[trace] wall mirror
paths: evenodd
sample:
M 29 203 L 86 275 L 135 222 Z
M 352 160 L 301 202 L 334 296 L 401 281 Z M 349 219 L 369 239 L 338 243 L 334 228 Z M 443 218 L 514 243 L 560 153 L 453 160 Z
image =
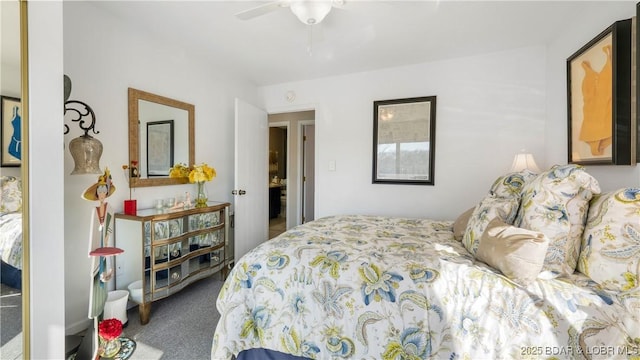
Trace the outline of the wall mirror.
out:
M 137 163 L 137 177 L 130 177 L 130 187 L 160 186 L 185 183 L 189 180 L 182 178 L 172 178 L 168 176 L 170 167 L 177 163 L 193 165 L 195 161 L 195 145 L 194 134 L 195 130 L 194 105 L 129 87 L 128 91 L 129 111 L 129 164 Z
M 373 152 L 373 183 L 401 184 L 434 185 L 434 160 L 435 136 L 436 96 L 425 97 L 374 101 Z
M 3 190 L 7 190 L 5 199 L 10 199 L 3 216 L 0 241 L 4 250 L 0 272 L 0 357 L 10 359 L 30 359 L 30 328 L 29 234 L 28 127 L 28 105 L 27 30 L 27 1 L 11 0 L 13 1 L 0 1 L 0 64 L 0 95 L 3 100 L 0 106 L 9 113 L 1 112 L 0 117 L 3 125 L 10 123 L 11 127 L 4 127 L 5 133 L 8 128 L 14 145 L 7 148 L 3 145 L 2 150 L 11 154 L 17 161 L 2 162 L 0 174 L 10 180 L 3 182 Z M 16 135 L 20 141 L 15 141 Z M 12 101 L 5 102 L 6 98 Z M 0 129 L 0 135 L 4 135 Z

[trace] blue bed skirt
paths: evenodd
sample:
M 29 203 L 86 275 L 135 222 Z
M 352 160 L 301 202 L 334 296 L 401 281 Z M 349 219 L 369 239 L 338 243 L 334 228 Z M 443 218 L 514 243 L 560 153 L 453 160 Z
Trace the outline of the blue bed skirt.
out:
M 21 290 L 21 286 L 22 282 L 21 277 L 21 270 L 14 267 L 0 260 L 1 264 L 0 271 L 0 282 L 11 287 L 16 289 Z
M 266 349 L 250 349 L 248 350 L 244 350 L 240 352 L 236 359 L 239 360 L 309 360 L 306 358 L 283 353 L 278 351 Z

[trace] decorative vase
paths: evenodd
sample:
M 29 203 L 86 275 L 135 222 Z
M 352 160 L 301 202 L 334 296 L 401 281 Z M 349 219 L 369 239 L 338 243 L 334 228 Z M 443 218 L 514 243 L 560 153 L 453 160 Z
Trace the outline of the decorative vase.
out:
M 197 187 L 197 191 L 195 201 L 195 206 L 198 207 L 203 207 L 207 206 L 208 196 L 207 197 L 206 187 L 204 186 L 205 182 L 203 181 L 198 181 L 200 182 L 196 182 Z
M 117 355 L 121 348 L 121 342 L 119 338 L 108 340 L 104 339 L 103 337 L 99 336 L 99 341 L 98 356 L 105 358 L 112 358 Z

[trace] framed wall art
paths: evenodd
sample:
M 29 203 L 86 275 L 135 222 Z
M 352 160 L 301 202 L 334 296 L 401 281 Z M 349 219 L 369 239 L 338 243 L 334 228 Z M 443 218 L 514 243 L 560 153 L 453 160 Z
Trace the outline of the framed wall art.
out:
M 632 117 L 631 106 L 632 95 L 631 88 L 631 53 L 632 47 L 631 40 L 632 20 L 628 19 L 615 22 L 567 59 L 568 125 L 568 163 L 592 165 L 600 164 L 607 165 L 630 165 L 636 163 L 635 134 L 635 121 Z
M 159 121 L 147 122 L 147 176 L 168 176 L 174 160 L 174 120 Z
M 436 107 L 436 95 L 427 97 L 421 97 L 378 101 L 374 101 L 373 118 L 373 169 L 372 182 L 378 184 L 401 184 L 434 185 L 435 133 Z
M 0 96 L 0 121 L 1 119 L 0 134 L 1 160 L 0 165 L 4 167 L 17 167 L 21 165 L 22 159 L 21 116 L 21 102 L 19 98 Z
M 632 121 L 635 121 L 636 133 L 635 143 L 636 147 L 636 163 L 640 161 L 640 121 L 637 121 L 640 117 L 640 58 L 638 55 L 638 49 L 640 49 L 640 28 L 638 25 L 638 19 L 640 19 L 640 1 L 636 5 L 636 15 L 632 20 L 632 31 L 635 31 L 635 42 L 632 48 L 632 58 L 634 62 L 632 65 L 632 72 L 635 82 L 635 93 L 632 97 L 632 107 L 635 111 L 635 114 L 632 114 Z

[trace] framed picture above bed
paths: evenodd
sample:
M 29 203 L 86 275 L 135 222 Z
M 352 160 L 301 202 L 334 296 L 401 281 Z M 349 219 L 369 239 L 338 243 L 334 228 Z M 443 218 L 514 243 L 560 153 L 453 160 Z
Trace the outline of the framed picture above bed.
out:
M 631 83 L 632 61 L 632 19 L 627 19 L 616 22 L 603 31 L 567 59 L 568 125 L 568 163 L 591 165 L 630 165 L 636 162 L 635 134 L 636 130 L 636 123 L 632 117 L 631 107 L 632 101 Z
M 0 143 L 1 151 L 0 158 L 2 167 L 17 167 L 21 165 L 21 147 L 22 143 L 21 138 L 21 102 L 19 98 L 4 96 L 0 96 Z
M 436 96 L 374 101 L 373 118 L 373 161 L 372 184 L 397 184 L 434 185 L 435 133 L 436 107 Z

